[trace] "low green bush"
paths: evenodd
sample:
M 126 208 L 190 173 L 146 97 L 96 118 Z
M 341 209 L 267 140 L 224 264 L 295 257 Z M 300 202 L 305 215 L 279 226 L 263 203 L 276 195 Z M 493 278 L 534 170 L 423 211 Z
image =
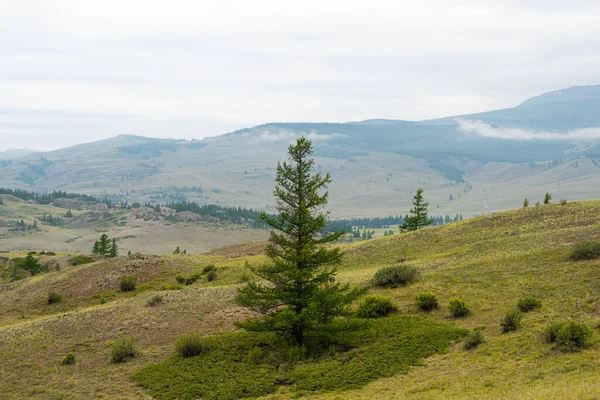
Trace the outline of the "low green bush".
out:
M 196 356 L 209 351 L 209 347 L 203 339 L 201 335 L 197 333 L 189 333 L 181 336 L 176 340 L 174 345 L 176 352 L 184 358 Z
M 111 361 L 113 363 L 121 363 L 133 358 L 137 356 L 138 352 L 135 346 L 132 338 L 127 337 L 122 339 L 117 342 L 112 346 Z
M 371 295 L 364 298 L 361 302 L 358 308 L 357 313 L 358 318 L 377 318 L 386 316 L 390 314 L 398 311 L 397 306 L 388 298 L 383 296 L 377 295 Z
M 217 279 L 217 275 L 216 271 L 211 271 L 207 273 L 206 278 L 207 276 L 207 281 L 210 282 L 215 281 Z
M 557 343 L 560 348 L 565 351 L 577 351 L 587 347 L 591 344 L 591 340 L 593 335 L 593 329 L 584 323 L 580 323 L 573 321 L 567 322 L 558 322 L 554 323 L 547 328 L 545 332 L 546 341 L 550 343 Z
M 522 312 L 527 312 L 532 311 L 532 310 L 541 308 L 542 305 L 540 300 L 530 297 L 526 297 L 528 298 L 523 298 L 519 300 L 518 305 L 519 310 Z
M 163 296 L 161 295 L 155 295 L 151 298 L 150 298 L 146 304 L 147 307 L 153 307 L 159 305 L 163 303 Z
M 448 308 L 454 318 L 462 318 L 468 316 L 471 312 L 471 311 L 468 305 L 463 300 L 457 299 L 453 299 L 451 300 L 450 300 Z
M 436 295 L 431 293 L 422 293 L 416 297 L 417 306 L 420 310 L 428 312 L 438 308 L 438 300 Z
M 61 364 L 62 365 L 71 365 L 75 363 L 76 359 L 75 360 L 75 356 L 73 353 L 69 353 L 62 359 Z
M 136 284 L 137 278 L 134 276 L 128 275 L 121 277 L 120 285 L 120 289 L 122 292 L 126 292 L 135 291 L 136 289 Z
M 463 339 L 469 332 L 464 329 L 423 318 L 393 314 L 386 318 L 360 320 L 363 330 L 341 332 L 336 349 L 330 351 L 330 345 L 317 354 L 308 354 L 301 348 L 287 346 L 273 333 L 240 331 L 220 334 L 203 338 L 211 350 L 192 358 L 170 357 L 158 363 L 143 366 L 134 372 L 133 380 L 148 390 L 150 395 L 162 399 L 208 399 L 231 400 L 265 397 L 278 392 L 282 387 L 290 397 L 309 397 L 313 392 L 321 393 L 326 391 L 342 393 L 347 390 L 360 388 L 380 378 L 388 377 L 407 372 L 425 358 L 447 350 L 450 345 Z
M 598 241 L 587 240 L 575 244 L 571 249 L 570 258 L 577 261 L 582 260 L 591 260 L 595 259 L 600 258 L 600 242 Z
M 59 303 L 62 301 L 62 296 L 59 294 L 55 292 L 51 292 L 48 294 L 47 301 L 47 302 L 49 305 Z
M 406 285 L 414 282 L 420 279 L 420 272 L 415 266 L 409 265 L 397 265 L 395 266 L 391 266 L 380 268 L 375 274 L 372 281 L 374 286 L 387 286 L 396 287 L 400 285 Z
M 69 259 L 70 264 L 75 266 L 82 265 L 94 262 L 95 260 L 92 258 L 88 256 L 84 255 L 79 255 Z
M 480 345 L 481 344 L 485 342 L 483 334 L 481 329 L 476 329 L 468 335 L 465 340 L 463 346 L 465 350 L 470 350 L 474 349 Z
M 212 271 L 217 271 L 217 269 L 215 265 L 209 265 L 205 267 L 204 268 L 202 274 L 207 274 Z
M 194 283 L 199 279 L 200 279 L 201 275 L 197 274 L 194 274 L 188 277 L 185 277 L 180 274 L 176 276 L 176 281 L 180 284 L 190 285 Z
M 522 319 L 522 314 L 520 310 L 516 309 L 507 313 L 500 323 L 501 327 L 503 333 L 507 333 L 518 330 L 521 325 Z

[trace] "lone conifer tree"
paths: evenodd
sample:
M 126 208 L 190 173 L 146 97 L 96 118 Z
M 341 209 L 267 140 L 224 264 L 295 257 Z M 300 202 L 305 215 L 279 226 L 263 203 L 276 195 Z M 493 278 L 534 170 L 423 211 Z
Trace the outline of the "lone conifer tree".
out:
M 410 211 L 410 215 L 406 215 L 404 218 L 404 223 L 400 227 L 401 230 L 406 231 L 412 231 L 417 230 L 429 225 L 433 222 L 432 218 L 428 217 L 428 212 L 427 210 L 429 203 L 425 202 L 423 198 L 423 189 L 419 188 L 416 193 L 413 199 L 413 207 Z
M 544 203 L 545 205 L 549 204 L 552 198 L 552 195 L 548 192 L 546 192 L 544 198 Z
M 110 248 L 109 248 L 107 257 L 113 258 L 117 257 L 119 253 L 119 249 L 117 243 L 116 245 L 116 240 L 114 237 L 111 242 Z
M 106 234 L 102 234 L 99 240 L 95 242 L 92 249 L 92 253 L 101 255 L 105 256 L 109 256 L 110 254 L 111 246 L 111 242 L 107 235 Z
M 331 182 L 330 174 L 310 174 L 314 164 L 311 141 L 303 137 L 288 149 L 289 161 L 277 166 L 275 193 L 278 216 L 270 216 L 263 211 L 259 219 L 273 228 L 265 252 L 270 259 L 270 263 L 257 267 L 250 267 L 255 274 L 266 282 L 250 282 L 239 290 L 237 297 L 238 304 L 260 313 L 262 317 L 237 324 L 248 331 L 267 331 L 276 332 L 298 345 L 305 344 L 308 335 L 340 328 L 335 322 L 336 317 L 348 315 L 351 303 L 364 294 L 365 289 L 351 289 L 348 284 L 342 285 L 334 279 L 337 271 L 334 266 L 341 262 L 342 254 L 339 248 L 329 248 L 322 245 L 336 241 L 342 236 L 342 232 L 322 235 L 326 224 L 326 216 L 322 209 L 328 202 L 328 193 L 319 194 L 319 190 Z

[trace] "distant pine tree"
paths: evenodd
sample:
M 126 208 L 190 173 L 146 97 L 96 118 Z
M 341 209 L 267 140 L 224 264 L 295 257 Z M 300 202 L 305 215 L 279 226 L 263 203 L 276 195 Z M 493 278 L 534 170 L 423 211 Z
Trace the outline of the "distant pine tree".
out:
M 70 209 L 66 212 L 65 217 L 68 218 L 72 218 L 73 216 L 73 214 L 71 210 Z
M 544 197 L 544 201 L 543 201 L 545 205 L 549 204 L 552 198 L 552 195 L 548 192 L 546 192 Z
M 128 256 L 131 256 L 132 254 L 131 250 L 128 251 Z
M 100 254 L 99 245 L 99 241 L 95 241 L 93 247 L 91 251 L 94 254 Z
M 92 253 L 101 255 L 105 256 L 109 256 L 111 248 L 111 242 L 106 234 L 102 234 L 100 238 L 97 242 L 96 241 L 92 250 Z
M 174 249 L 173 254 L 180 254 L 181 252 L 180 248 L 178 245 L 175 250 Z
M 523 207 L 525 208 L 529 206 L 529 200 L 526 198 L 525 198 L 523 203 Z
M 119 253 L 119 249 L 115 238 L 113 238 L 110 245 L 108 252 L 108 257 L 113 258 L 117 257 Z
M 410 211 L 410 215 L 406 215 L 404 219 L 405 223 L 399 227 L 403 231 L 412 231 L 417 230 L 429 225 L 433 222 L 432 218 L 428 217 L 428 207 L 429 203 L 425 202 L 423 196 L 423 189 L 419 188 L 416 193 L 413 199 L 413 207 Z

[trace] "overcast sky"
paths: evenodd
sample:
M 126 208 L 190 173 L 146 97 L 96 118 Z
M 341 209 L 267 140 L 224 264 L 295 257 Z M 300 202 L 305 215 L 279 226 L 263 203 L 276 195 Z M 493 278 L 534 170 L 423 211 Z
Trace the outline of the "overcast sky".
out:
M 360 0 L 246 1 L 55 0 L 0 0 L 0 149 L 24 147 L 50 149 L 127 133 L 155 137 L 200 138 L 272 121 L 319 121 L 338 122 L 376 118 L 419 120 L 510 107 L 534 95 L 575 85 L 600 84 L 600 2 L 596 0 L 538 0 L 472 1 L 452 0 L 392 1 Z

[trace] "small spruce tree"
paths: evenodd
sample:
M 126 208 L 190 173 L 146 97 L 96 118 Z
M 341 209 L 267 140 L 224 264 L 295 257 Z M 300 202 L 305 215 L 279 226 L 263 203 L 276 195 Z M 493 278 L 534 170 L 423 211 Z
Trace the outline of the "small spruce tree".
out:
M 416 193 L 413 199 L 413 207 L 410 211 L 410 215 L 406 215 L 404 218 L 404 224 L 400 226 L 401 230 L 406 231 L 412 231 L 417 230 L 429 225 L 433 222 L 433 218 L 428 217 L 428 212 L 427 210 L 429 203 L 425 202 L 423 196 L 423 189 L 419 188 Z
M 119 249 L 115 238 L 113 238 L 110 245 L 108 252 L 108 257 L 113 258 L 117 257 L 119 253 Z
M 99 245 L 99 241 L 95 241 L 91 251 L 94 254 L 100 254 Z
M 544 197 L 544 201 L 543 201 L 545 205 L 549 204 L 552 198 L 552 195 L 548 192 L 546 192 Z
M 529 206 L 529 200 L 526 198 L 525 198 L 523 203 L 523 207 L 525 208 Z
M 326 225 L 326 214 L 322 211 L 328 200 L 328 192 L 320 195 L 319 191 L 331 182 L 330 174 L 310 173 L 314 165 L 312 144 L 304 136 L 288 148 L 289 162 L 278 164 L 274 194 L 278 216 L 271 216 L 262 211 L 259 219 L 273 228 L 265 252 L 270 262 L 264 265 L 249 268 L 266 283 L 250 282 L 238 290 L 237 303 L 261 314 L 261 318 L 247 320 L 237 325 L 247 330 L 276 332 L 297 345 L 306 345 L 308 336 L 341 328 L 335 318 L 350 315 L 349 306 L 366 292 L 366 288 L 351 289 L 349 285 L 336 282 L 336 265 L 341 262 L 342 254 L 339 248 L 324 246 L 336 241 L 342 236 L 342 232 L 319 235 L 324 232 Z

